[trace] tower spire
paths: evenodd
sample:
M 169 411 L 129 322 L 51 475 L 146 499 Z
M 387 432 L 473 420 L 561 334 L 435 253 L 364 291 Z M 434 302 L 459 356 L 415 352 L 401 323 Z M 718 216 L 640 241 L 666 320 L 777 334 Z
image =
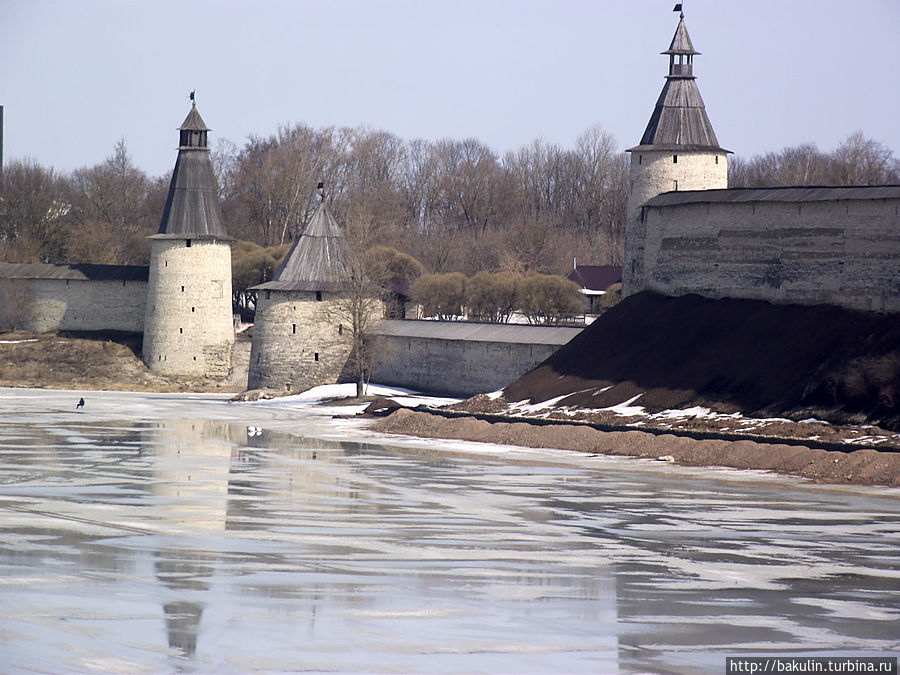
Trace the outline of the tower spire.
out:
M 208 138 L 209 129 L 200 114 L 194 102 L 179 130 L 179 143 L 178 154 L 158 235 L 191 236 L 204 236 L 228 239 L 218 201 L 218 191 L 216 177 L 209 157 Z
M 721 148 L 706 112 L 693 71 L 693 57 L 699 54 L 692 42 L 684 20 L 681 3 L 674 6 L 681 15 L 669 47 L 661 53 L 670 57 L 666 80 L 639 145 L 631 148 L 630 179 L 623 274 L 623 295 L 629 295 L 645 288 L 645 244 L 659 233 L 648 230 L 641 216 L 642 206 L 651 198 L 668 191 L 718 189 L 727 187 L 727 150 Z
M 669 46 L 662 54 L 670 56 L 666 81 L 638 147 L 650 146 L 661 149 L 702 149 L 723 151 L 719 144 L 709 119 L 693 73 L 693 57 L 700 54 L 694 47 L 681 12 L 678 24 Z M 676 11 L 681 11 L 681 5 L 676 5 Z

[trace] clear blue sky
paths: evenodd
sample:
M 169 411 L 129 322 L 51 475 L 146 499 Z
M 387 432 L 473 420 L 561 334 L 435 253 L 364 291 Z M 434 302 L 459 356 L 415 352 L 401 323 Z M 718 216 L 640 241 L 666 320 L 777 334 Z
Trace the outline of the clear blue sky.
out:
M 664 81 L 667 47 L 677 23 L 673 0 L 3 0 L 0 4 L 0 104 L 5 106 L 5 160 L 28 157 L 64 172 L 98 163 L 110 155 L 117 140 L 123 137 L 136 164 L 153 177 L 173 167 L 178 126 L 189 110 L 188 91 L 196 89 L 198 106 L 214 136 L 242 145 L 249 134 L 269 135 L 284 123 L 303 122 L 314 127 L 363 125 L 392 132 L 405 139 L 477 138 L 502 154 L 540 137 L 569 147 L 589 125 L 599 124 L 613 135 L 623 149 L 638 143 Z M 695 73 L 720 144 L 744 157 L 811 141 L 827 152 L 856 129 L 900 152 L 900 38 L 900 0 L 685 0 L 686 23 L 696 48 Z

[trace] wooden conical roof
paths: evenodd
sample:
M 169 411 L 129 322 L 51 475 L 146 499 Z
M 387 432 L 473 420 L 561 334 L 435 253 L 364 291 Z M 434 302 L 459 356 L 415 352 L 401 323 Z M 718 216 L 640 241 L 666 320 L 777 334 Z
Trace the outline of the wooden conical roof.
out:
M 253 287 L 258 289 L 277 290 L 301 290 L 305 291 L 320 290 L 340 290 L 347 280 L 346 243 L 341 229 L 323 201 L 309 220 L 276 273 L 272 281 Z
M 682 15 L 668 50 L 661 52 L 670 56 L 670 71 L 639 145 L 628 150 L 704 150 L 726 152 L 719 144 L 708 116 L 694 76 L 691 63 L 693 56 L 699 54 L 694 48 Z M 675 63 L 677 57 L 680 63 Z
M 180 146 L 159 230 L 152 238 L 207 238 L 228 239 L 218 200 L 217 180 L 210 160 L 208 148 L 204 145 L 196 147 Z M 179 131 L 209 131 L 196 108 L 192 107 Z

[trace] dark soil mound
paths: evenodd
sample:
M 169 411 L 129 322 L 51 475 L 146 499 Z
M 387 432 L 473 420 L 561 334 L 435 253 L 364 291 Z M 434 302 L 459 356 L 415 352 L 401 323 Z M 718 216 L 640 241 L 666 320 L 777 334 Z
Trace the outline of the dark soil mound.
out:
M 391 398 L 383 397 L 377 397 L 364 409 L 363 413 L 367 415 L 376 416 L 386 416 L 404 407 L 399 403 Z
M 669 297 L 644 291 L 621 301 L 545 362 L 504 390 L 505 400 L 537 402 L 568 395 L 557 404 L 587 408 L 609 407 L 642 394 L 636 402 L 650 412 L 699 405 L 723 412 L 739 411 L 756 416 L 816 417 L 839 423 L 876 423 L 891 429 L 900 428 L 900 316 L 857 312 L 830 306 L 776 305 L 762 301 L 729 299 L 715 300 L 695 296 Z

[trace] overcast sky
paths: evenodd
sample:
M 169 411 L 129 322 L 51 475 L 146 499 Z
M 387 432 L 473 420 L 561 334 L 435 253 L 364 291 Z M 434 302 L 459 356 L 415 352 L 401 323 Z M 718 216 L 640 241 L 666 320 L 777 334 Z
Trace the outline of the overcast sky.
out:
M 477 138 L 501 154 L 540 138 L 569 147 L 588 126 L 599 124 L 616 138 L 622 150 L 638 143 L 663 83 L 668 59 L 658 53 L 667 48 L 679 19 L 670 0 L 1 0 L 0 5 L 0 103 L 5 109 L 4 160 L 29 157 L 63 172 L 101 162 L 123 137 L 136 165 L 152 176 L 163 175 L 175 165 L 177 129 L 189 110 L 188 93 L 195 88 L 198 107 L 213 135 L 241 145 L 250 134 L 270 135 L 282 124 L 301 122 L 314 127 L 361 125 L 389 131 L 405 139 Z M 686 22 L 696 49 L 694 71 L 720 144 L 744 157 L 811 141 L 827 152 L 856 129 L 900 152 L 900 38 L 900 0 L 685 0 Z

